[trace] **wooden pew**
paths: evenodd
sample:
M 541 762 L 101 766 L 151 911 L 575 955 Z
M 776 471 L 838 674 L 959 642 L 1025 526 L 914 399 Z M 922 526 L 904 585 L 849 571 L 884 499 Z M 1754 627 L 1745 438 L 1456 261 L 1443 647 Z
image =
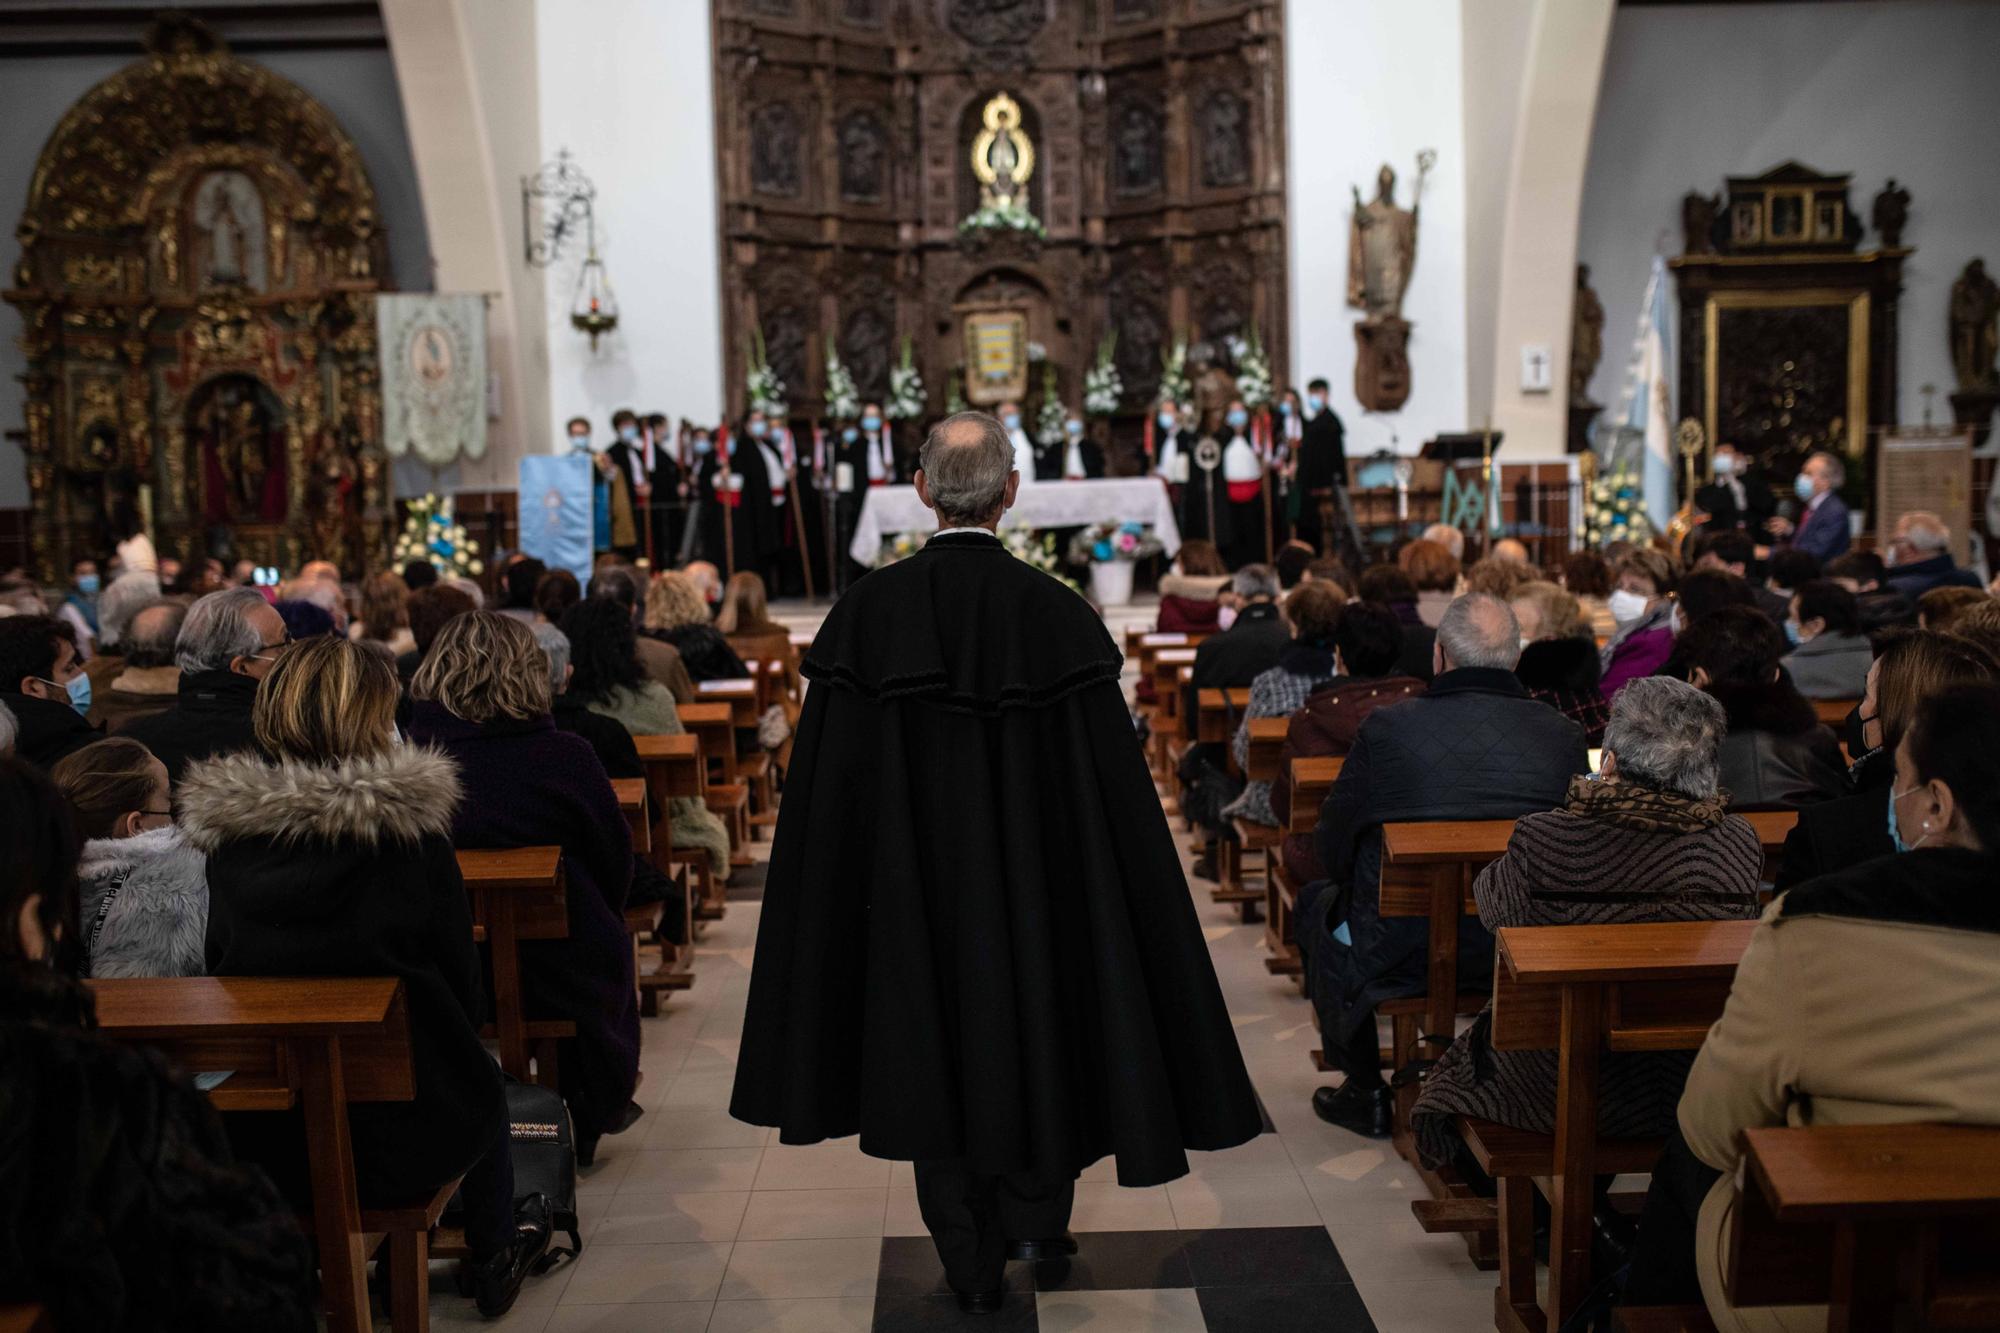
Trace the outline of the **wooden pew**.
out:
M 738 755 L 733 733 L 725 750 L 704 747 L 711 760 L 723 754 L 724 783 L 746 783 L 750 803 L 743 818 L 746 843 L 754 829 L 775 823 L 775 794 L 770 755 L 761 750 L 751 755 Z M 730 711 L 730 725 L 734 731 L 756 730 L 762 710 L 759 685 L 754 679 L 745 678 L 702 682 L 697 685 L 700 704 L 726 704 Z M 748 864 L 749 859 L 746 853 L 736 864 Z
M 459 850 L 456 857 L 471 903 L 476 933 L 482 933 L 489 949 L 495 1006 L 492 1030 L 498 1044 L 502 1069 L 517 1079 L 529 1081 L 531 1046 L 534 1082 L 551 1089 L 557 1087 L 555 1045 L 559 1039 L 575 1035 L 572 1021 L 526 1019 L 523 997 L 520 946 L 523 940 L 567 938 L 568 930 L 561 848 L 541 846 L 510 849 Z
M 627 820 L 635 853 L 649 856 L 651 849 L 651 822 L 648 813 L 646 781 L 643 777 L 630 779 L 612 779 L 611 784 L 619 802 L 621 812 Z
M 1859 704 L 1858 699 L 1815 699 L 1810 701 L 1818 720 L 1832 729 L 1836 736 L 1842 736 L 1846 718 Z
M 1237 725 L 1250 702 L 1250 690 L 1246 688 L 1204 689 L 1197 692 L 1197 716 L 1192 737 L 1199 743 L 1231 744 Z M 1242 881 L 1242 843 L 1225 835 L 1217 841 L 1217 887 L 1211 892 L 1214 902 L 1237 905 L 1242 921 L 1253 922 L 1265 895 L 1263 889 L 1248 889 Z M 1228 764 L 1233 772 L 1237 767 L 1232 752 Z
M 1279 777 L 1281 753 L 1291 720 L 1289 716 L 1250 719 L 1248 723 L 1248 757 L 1244 773 L 1250 781 L 1273 782 Z
M 685 729 L 699 738 L 704 762 L 711 766 L 703 794 L 708 807 L 721 818 L 729 830 L 733 865 L 747 865 L 752 862 L 746 847 L 750 839 L 748 785 L 740 780 L 735 738 L 734 705 L 728 700 L 705 700 L 699 703 L 679 705 L 678 714 Z
M 1695 1051 L 1723 1010 L 1738 961 L 1759 923 L 1730 921 L 1557 927 L 1506 927 L 1498 932 L 1491 1037 L 1495 1050 L 1555 1050 L 1558 1060 L 1555 1133 L 1546 1137 L 1482 1121 L 1462 1120 L 1459 1128 L 1475 1158 L 1499 1183 L 1498 1220 L 1502 1252 L 1497 1327 L 1539 1333 L 1561 1326 L 1590 1286 L 1591 1226 L 1596 1175 L 1650 1171 L 1662 1145 L 1656 1140 L 1600 1140 L 1597 1135 L 1599 1062 L 1604 1052 Z M 1537 1302 L 1532 1192 L 1543 1179 L 1551 1210 L 1547 1304 Z
M 1175 742 L 1183 733 L 1180 718 L 1181 700 L 1178 685 L 1180 670 L 1191 668 L 1195 658 L 1195 649 L 1188 647 L 1169 647 L 1156 650 L 1151 656 L 1150 667 L 1155 699 L 1153 709 L 1150 738 L 1153 746 L 1153 765 L 1156 779 L 1165 782 L 1171 779 L 1175 757 Z
M 1296 940 L 1295 914 L 1299 885 L 1292 882 L 1276 846 L 1266 850 L 1267 866 L 1264 903 L 1266 923 L 1267 968 L 1272 974 L 1299 978 L 1304 971 Z M 1284 836 L 1300 829 L 1302 819 L 1306 833 L 1316 824 L 1318 812 L 1345 759 L 1309 757 L 1291 760 L 1293 797 L 1291 823 L 1276 831 L 1280 843 Z M 1257 742 L 1255 729 L 1266 720 L 1253 720 L 1253 762 Z
M 2000 1322 L 2000 1273 L 1991 1260 L 2000 1237 L 2000 1127 L 1930 1124 L 1876 1124 L 1750 1129 L 1743 1132 L 1744 1168 L 1737 1177 L 1736 1225 L 1724 1271 L 1724 1286 L 1737 1306 L 1828 1304 L 1828 1329 L 1991 1327 Z
M 311 1193 L 311 1228 L 316 1237 L 329 1327 L 335 1333 L 363 1333 L 372 1328 L 365 1275 L 366 1261 L 385 1232 L 391 1244 L 393 1326 L 401 1333 L 422 1333 L 428 1319 L 428 1229 L 390 1228 L 377 1211 L 360 1208 L 347 1118 L 350 1103 L 412 1100 L 416 1096 L 404 983 L 395 978 L 193 978 L 99 979 L 88 983 L 95 995 L 99 1029 L 106 1037 L 157 1048 L 187 1072 L 231 1070 L 229 1077 L 206 1094 L 220 1111 L 301 1110 Z M 455 1188 L 455 1183 L 423 1203 L 431 1223 Z
M 640 968 L 636 974 L 642 1014 L 650 1017 L 658 1012 L 659 991 L 687 989 L 693 985 L 692 958 L 699 920 L 719 919 L 723 914 L 723 890 L 714 876 L 705 850 L 673 846 L 669 802 L 677 798 L 702 797 L 705 787 L 699 738 L 691 734 L 634 736 L 633 740 L 643 767 L 653 825 L 650 835 L 650 858 L 655 868 L 680 884 L 683 890 L 683 917 L 679 929 L 684 943 L 676 945 L 662 937 L 659 942 L 660 966 L 650 973 Z
M 1286 831 L 1291 834 L 1310 835 L 1316 830 L 1320 812 L 1344 765 L 1344 756 L 1328 757 L 1303 757 L 1292 760 L 1292 789 L 1291 818 Z

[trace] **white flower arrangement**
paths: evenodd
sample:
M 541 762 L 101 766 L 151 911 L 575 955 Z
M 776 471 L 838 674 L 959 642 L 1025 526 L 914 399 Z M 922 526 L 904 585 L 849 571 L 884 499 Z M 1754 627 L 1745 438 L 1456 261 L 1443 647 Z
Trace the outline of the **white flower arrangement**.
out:
M 1270 407 L 1274 397 L 1273 386 L 1268 357 L 1253 326 L 1248 338 L 1233 336 L 1228 340 L 1228 348 L 1237 367 L 1235 381 L 1238 395 L 1251 413 Z
M 926 544 L 929 534 L 916 532 L 897 534 L 884 540 L 881 552 L 876 562 L 876 568 L 881 568 L 914 555 Z
M 1036 422 L 1035 439 L 1046 448 L 1061 444 L 1065 435 L 1066 411 L 1058 392 L 1057 378 L 1054 364 L 1044 360 L 1041 401 Z
M 394 561 L 399 565 L 421 559 L 426 560 L 443 575 L 454 577 L 481 575 L 484 569 L 478 542 L 468 538 L 465 527 L 455 520 L 453 497 L 429 493 L 408 501 L 404 526 L 393 546 Z
M 1006 203 L 985 204 L 963 219 L 956 228 L 961 237 L 1008 232 L 1027 234 L 1039 239 L 1046 238 L 1046 230 L 1042 222 L 1031 213 L 1023 203 L 1011 201 Z
M 1099 344 L 1095 361 L 1085 373 L 1083 389 L 1084 409 L 1090 416 L 1103 417 L 1116 413 L 1123 395 L 1122 379 L 1113 360 L 1116 341 L 1116 330 L 1106 334 Z
M 768 363 L 766 344 L 760 329 L 752 329 L 746 380 L 746 396 L 750 409 L 770 417 L 781 419 L 788 415 L 788 406 L 785 395 L 787 387 Z
M 954 367 L 953 372 L 946 385 L 946 395 L 945 410 L 948 415 L 954 415 L 966 411 L 968 406 L 963 391 L 963 366 Z
M 1016 558 L 1080 593 L 1081 589 L 1077 583 L 1062 572 L 1056 551 L 1056 540 L 1054 534 L 1042 534 L 1023 523 L 1000 528 L 997 533 L 1006 549 Z
M 1191 385 L 1186 372 L 1186 362 L 1188 343 L 1185 336 L 1177 336 L 1169 349 L 1162 353 L 1162 372 L 1159 383 L 1158 400 L 1180 403 L 1190 400 L 1191 395 Z
M 890 373 L 888 400 L 884 409 L 888 418 L 895 421 L 913 420 L 922 416 L 926 408 L 926 395 L 921 376 L 914 364 L 912 341 L 906 334 L 902 340 L 900 363 Z
M 1592 545 L 1613 541 L 1646 542 L 1653 536 L 1652 525 L 1646 511 L 1642 486 L 1631 468 L 1622 467 L 1608 474 L 1601 474 L 1593 480 L 1586 510 L 1586 530 Z
M 826 339 L 825 375 L 826 379 L 825 416 L 837 421 L 854 419 L 861 413 L 858 389 L 852 376 L 839 357 L 833 337 L 829 334 Z

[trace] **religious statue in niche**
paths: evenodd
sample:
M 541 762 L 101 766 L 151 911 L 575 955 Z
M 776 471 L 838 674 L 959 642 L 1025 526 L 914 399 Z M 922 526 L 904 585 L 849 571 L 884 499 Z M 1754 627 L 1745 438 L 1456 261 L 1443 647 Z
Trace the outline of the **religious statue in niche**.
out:
M 1205 100 L 1200 115 L 1200 144 L 1203 186 L 1210 188 L 1225 188 L 1243 184 L 1249 177 L 1248 112 L 1246 104 L 1240 96 L 1228 90 L 1217 90 Z
M 763 194 L 789 198 L 798 196 L 802 190 L 801 137 L 797 115 L 788 104 L 772 101 L 759 107 L 752 115 L 750 129 L 750 169 L 753 188 Z
M 879 203 L 885 194 L 884 169 L 887 153 L 887 135 L 880 121 L 870 111 L 858 110 L 851 113 L 842 121 L 839 133 L 839 173 L 841 197 L 846 202 Z
M 1022 128 L 1019 104 L 1004 91 L 991 99 L 982 112 L 982 131 L 975 137 L 971 152 L 971 166 L 981 186 L 982 207 L 1006 212 L 1025 210 L 1026 186 L 1034 168 L 1034 147 Z
M 1578 264 L 1573 303 L 1573 325 L 1569 381 L 1572 407 L 1598 407 L 1588 398 L 1588 387 L 1602 358 L 1605 312 L 1589 281 L 1589 266 Z
M 1722 205 L 1721 193 L 1710 195 L 1693 190 L 1682 198 L 1683 253 L 1687 254 L 1713 254 L 1716 249 L 1715 232 Z
M 261 293 L 267 287 L 267 260 L 265 215 L 262 197 L 250 178 L 238 170 L 212 172 L 201 178 L 193 194 L 190 212 L 193 269 L 197 291 L 236 286 Z
M 1949 330 L 1953 366 L 1960 391 L 2000 391 L 2000 368 L 1996 368 L 1996 356 L 2000 356 L 2000 329 L 1996 329 L 1996 320 L 2000 320 L 2000 286 L 1987 272 L 1982 258 L 1972 258 L 1951 288 L 1949 306 Z
M 203 522 L 213 525 L 240 521 L 275 522 L 285 518 L 287 481 L 282 430 L 258 383 L 248 376 L 230 375 L 211 380 L 191 401 L 188 416 L 191 438 L 198 442 L 203 482 Z
M 1404 405 L 1410 388 L 1406 346 L 1411 325 L 1400 316 L 1401 304 L 1414 268 L 1422 185 L 1436 158 L 1433 150 L 1418 153 L 1418 176 L 1411 207 L 1405 210 L 1394 203 L 1395 171 L 1385 163 L 1379 173 L 1376 199 L 1364 203 L 1356 188 L 1350 234 L 1348 304 L 1366 312 L 1355 328 L 1358 349 L 1355 378 L 1357 398 L 1368 411 L 1393 411 Z
M 1162 134 L 1160 117 L 1156 110 L 1142 101 L 1134 100 L 1124 104 L 1117 114 L 1114 135 L 1113 170 L 1113 190 L 1119 197 L 1136 197 L 1158 192 L 1162 185 Z

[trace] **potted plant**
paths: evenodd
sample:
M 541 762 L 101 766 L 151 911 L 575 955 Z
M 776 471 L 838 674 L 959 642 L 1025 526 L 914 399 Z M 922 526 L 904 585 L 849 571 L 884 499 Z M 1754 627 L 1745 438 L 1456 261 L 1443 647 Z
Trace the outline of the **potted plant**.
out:
M 1089 563 L 1092 597 L 1100 607 L 1123 606 L 1131 601 L 1134 562 L 1162 553 L 1162 545 L 1146 524 L 1105 522 L 1082 528 L 1072 539 L 1068 553 L 1072 563 Z

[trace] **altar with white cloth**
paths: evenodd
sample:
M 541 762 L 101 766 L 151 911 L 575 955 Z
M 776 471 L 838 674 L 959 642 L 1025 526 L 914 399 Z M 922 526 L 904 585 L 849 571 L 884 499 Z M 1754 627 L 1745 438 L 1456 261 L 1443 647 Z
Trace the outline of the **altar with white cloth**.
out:
M 1136 522 L 1150 526 L 1169 559 L 1179 550 L 1180 536 L 1168 490 L 1160 479 L 1151 476 L 1057 481 L 1023 481 L 1013 506 L 1002 519 L 1002 527 L 1024 526 L 1044 530 L 1108 522 Z M 935 531 L 936 516 L 920 502 L 913 485 L 868 487 L 850 546 L 851 557 L 862 566 L 873 566 L 879 558 L 883 541 L 900 533 Z

